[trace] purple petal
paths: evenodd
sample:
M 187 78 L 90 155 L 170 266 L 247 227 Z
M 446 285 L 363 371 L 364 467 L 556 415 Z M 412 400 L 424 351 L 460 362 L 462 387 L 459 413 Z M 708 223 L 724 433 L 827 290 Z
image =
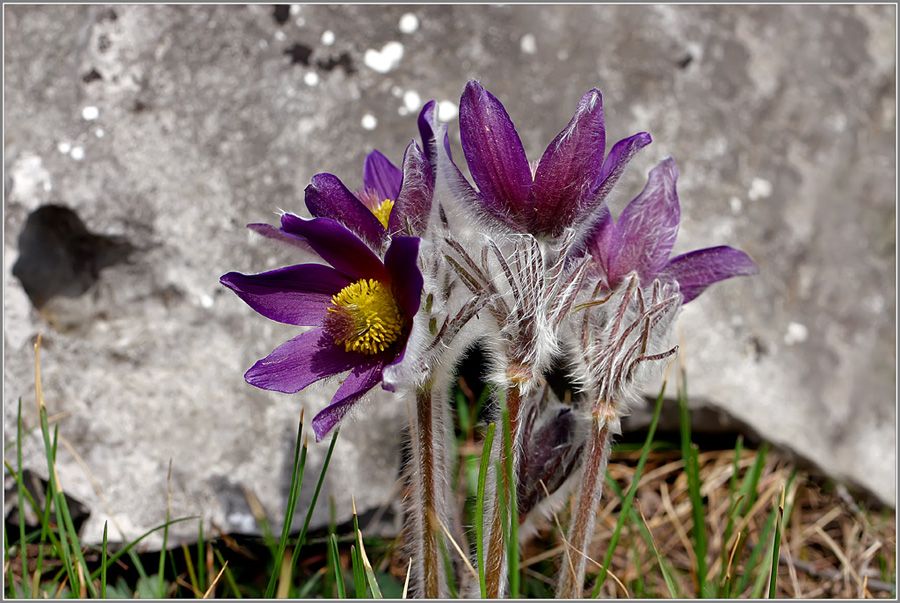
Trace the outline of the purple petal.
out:
M 530 193 L 532 182 L 531 172 L 522 144 L 513 124 L 503 106 L 499 101 L 472 79 L 467 85 L 461 99 L 459 119 L 462 146 L 473 180 L 493 213 L 508 214 L 513 221 L 519 224 L 527 224 L 532 208 Z
M 292 214 L 284 214 L 281 219 L 285 231 L 305 238 L 316 253 L 335 268 L 355 280 L 365 278 L 373 278 L 387 283 L 387 273 L 381 261 L 367 245 L 343 225 L 329 218 L 305 219 Z
M 318 218 L 329 218 L 343 224 L 375 249 L 381 249 L 386 237 L 386 231 L 378 219 L 336 176 L 326 173 L 321 173 L 314 176 L 305 190 L 305 203 L 311 214 Z
M 371 357 L 355 366 L 335 394 L 330 404 L 313 418 L 312 424 L 316 437 L 316 442 L 321 441 L 336 424 L 350 411 L 359 399 L 381 381 L 385 358 L 380 355 Z
M 363 184 L 365 188 L 375 190 L 382 201 L 386 199 L 396 200 L 400 192 L 402 176 L 401 170 L 396 167 L 391 161 L 378 150 L 374 150 L 366 157 L 363 170 Z
M 557 236 L 576 221 L 579 208 L 592 197 L 599 180 L 605 149 L 605 132 L 602 107 L 602 97 L 598 90 L 594 89 L 583 96 L 571 121 L 546 149 L 535 172 L 533 195 L 535 204 L 535 214 L 529 231 L 535 234 L 546 234 Z
M 333 296 L 352 282 L 344 275 L 331 267 L 317 264 L 302 264 L 253 275 L 231 272 L 222 276 L 220 282 L 231 289 L 254 310 L 269 319 L 288 324 L 310 326 L 322 326 L 327 308 Z
M 393 238 L 392 242 L 385 255 L 385 266 L 390 276 L 393 295 L 405 317 L 411 319 L 419 309 L 421 293 L 423 286 L 423 277 L 417 265 L 417 261 L 420 238 L 398 236 Z
M 418 236 L 422 235 L 426 229 L 430 213 L 434 190 L 434 179 L 431 166 L 415 142 L 411 142 L 405 152 L 403 163 L 403 180 L 399 195 L 395 198 L 395 204 L 391 212 L 388 223 L 388 231 L 391 235 L 400 234 Z
M 334 344 L 333 340 L 320 328 L 314 328 L 282 344 L 265 358 L 259 361 L 246 372 L 245 379 L 250 384 L 263 389 L 290 394 L 296 393 L 314 382 L 333 375 L 341 373 L 365 361 L 367 356 L 356 352 L 347 352 L 343 346 Z
M 636 271 L 642 280 L 653 280 L 666 265 L 677 235 L 680 216 L 680 209 L 676 191 L 677 167 L 672 158 L 666 158 L 650 172 L 647 184 L 643 190 L 625 209 L 615 225 L 609 246 L 610 256 L 609 269 L 610 283 L 615 285 L 617 280 L 632 271 Z
M 726 246 L 719 246 L 694 251 L 673 258 L 662 272 L 659 278 L 677 280 L 684 298 L 683 304 L 693 300 L 711 284 L 735 276 L 747 276 L 759 273 L 759 268 L 745 252 Z
M 634 155 L 642 148 L 651 143 L 651 136 L 646 133 L 639 133 L 628 138 L 619 141 L 613 146 L 605 160 L 598 176 L 597 188 L 593 202 L 595 204 L 603 201 L 609 193 Z
M 254 223 L 246 225 L 249 229 L 263 236 L 274 240 L 278 240 L 295 246 L 309 253 L 314 253 L 306 240 L 293 234 L 291 234 L 267 224 L 261 223 Z
M 591 225 L 585 238 L 584 248 L 593 256 L 595 272 L 605 276 L 608 272 L 612 235 L 615 229 L 611 213 L 607 205 L 603 203 L 594 214 L 595 222 Z
M 438 127 L 437 114 L 437 104 L 433 99 L 423 106 L 418 118 L 418 126 L 423 146 L 423 152 L 430 165 L 435 166 L 437 164 L 435 147 Z M 443 143 L 448 157 L 452 159 L 450 147 L 449 134 L 445 130 Z

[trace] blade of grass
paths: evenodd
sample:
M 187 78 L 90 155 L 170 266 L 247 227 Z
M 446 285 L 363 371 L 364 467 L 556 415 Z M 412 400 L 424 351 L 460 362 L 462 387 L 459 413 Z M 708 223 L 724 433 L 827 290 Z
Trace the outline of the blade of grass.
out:
M 784 515 L 785 495 L 785 488 L 783 485 L 778 510 L 778 516 L 776 520 L 772 546 L 773 550 L 772 557 L 771 573 L 769 587 L 768 598 L 774 599 L 776 594 L 777 579 L 779 559 L 780 540 Z
M 482 449 L 482 454 L 479 473 L 476 503 L 476 519 L 475 523 L 476 533 L 476 556 L 481 599 L 486 597 L 485 569 L 484 556 L 484 515 L 485 489 L 490 460 L 490 455 L 496 424 L 492 422 L 488 427 Z
M 325 458 L 323 466 L 320 472 L 318 482 L 312 498 L 309 507 L 304 523 L 293 552 L 291 564 L 293 568 L 297 566 L 299 559 L 299 552 L 304 542 L 317 502 L 335 447 L 340 428 L 338 427 L 333 434 L 330 446 Z
M 218 548 L 211 547 L 222 568 L 217 575 L 205 591 L 204 598 L 208 598 L 213 588 L 220 578 L 224 575 L 226 583 L 228 584 L 234 594 L 235 598 L 241 599 L 243 596 L 234 577 L 233 573 L 229 567 L 227 562 Z
M 755 572 L 759 577 L 760 572 L 758 566 L 765 551 L 768 547 L 770 543 L 769 536 L 773 530 L 777 515 L 777 507 L 770 514 L 759 535 L 758 543 L 752 549 L 746 565 L 746 569 L 739 579 L 735 593 L 739 596 L 743 592 L 750 580 L 751 575 Z M 760 595 L 753 595 L 752 598 L 760 598 Z M 761 586 L 758 593 L 762 593 Z M 766 584 L 762 581 L 762 585 Z
M 281 537 L 274 561 L 274 568 L 266 590 L 265 598 L 270 598 L 274 596 L 278 579 L 280 575 L 279 568 L 281 568 L 299 493 L 302 483 L 307 453 L 307 443 L 302 439 L 304 411 L 301 411 L 295 448 L 291 482 L 286 511 L 283 524 Z
M 104 522 L 103 539 L 101 557 L 101 571 L 100 582 L 101 588 L 100 597 L 106 599 L 107 574 L 108 536 L 108 522 Z
M 622 510 L 630 509 L 636 494 L 637 488 L 641 478 L 643 470 L 650 452 L 660 416 L 664 398 L 666 386 L 665 381 L 657 398 L 653 416 L 649 426 L 642 453 L 637 464 L 630 488 L 622 503 Z M 615 530 L 610 540 L 592 596 L 594 599 L 599 597 L 601 588 L 608 574 L 608 568 L 618 542 L 620 534 L 628 515 L 627 513 L 621 512 Z M 607 479 L 608 484 L 614 483 L 612 479 Z
M 680 590 L 671 575 L 671 571 L 661 554 L 653 538 L 648 526 L 639 501 L 638 502 L 638 510 L 640 514 L 641 522 L 647 536 L 648 542 L 653 550 L 656 557 L 665 582 L 671 598 L 680 598 Z
M 509 494 L 508 513 L 508 519 L 507 550 L 509 598 L 514 599 L 519 598 L 520 572 L 519 546 L 518 539 L 518 513 L 516 495 L 517 488 L 514 483 L 514 463 L 510 419 L 508 410 L 504 402 L 502 409 L 503 430 L 506 470 L 502 473 L 505 481 L 504 491 Z M 505 402 L 505 397 L 500 400 Z
M 359 599 L 368 597 L 367 596 L 364 573 L 362 569 L 362 565 L 357 548 L 355 544 L 350 546 L 351 562 L 354 579 L 355 597 Z
M 193 592 L 195 597 L 199 595 L 197 594 L 203 592 L 200 588 L 197 578 L 197 576 L 187 543 L 182 543 L 181 547 L 187 572 L 188 572 L 189 583 Z
M 157 598 L 161 599 L 165 597 L 165 591 L 166 587 L 164 578 L 165 574 L 165 564 L 168 533 L 168 524 L 163 530 L 163 542 L 160 551 L 158 571 L 158 583 Z M 167 496 L 166 519 L 167 525 L 170 518 L 171 506 L 171 487 L 172 459 L 170 459 L 167 476 Z
M 383 598 L 375 576 L 374 572 L 366 554 L 362 536 L 358 523 L 357 513 L 355 505 L 355 499 L 352 499 L 352 503 L 354 520 L 354 525 L 360 559 L 368 584 L 374 598 L 379 599 Z
M 332 532 L 328 540 L 329 564 L 332 568 L 334 572 L 335 584 L 337 591 L 337 599 L 347 599 L 346 587 L 341 568 L 336 534 Z
M 309 597 L 315 587 L 321 582 L 323 577 L 326 572 L 325 568 L 322 568 L 310 577 L 297 591 L 296 598 L 301 599 L 311 598 Z
M 682 454 L 684 461 L 692 512 L 693 526 L 691 532 L 694 548 L 694 554 L 697 565 L 697 597 L 704 597 L 706 589 L 707 566 L 706 562 L 707 540 L 704 507 L 700 490 L 701 482 L 699 472 L 698 449 L 691 439 L 690 411 L 688 406 L 686 373 L 683 367 L 680 373 L 680 383 L 677 389 L 677 398 L 679 409 Z
M 19 543 L 18 545 L 22 567 L 23 582 L 22 587 L 22 591 L 26 598 L 29 591 L 28 584 L 28 572 L 26 542 L 24 495 L 25 494 L 24 483 L 19 477 L 18 473 L 22 471 L 23 461 L 22 446 L 23 434 L 22 411 L 22 401 L 20 397 L 18 400 L 17 423 L 17 440 L 16 444 L 17 452 L 17 472 L 9 471 L 15 478 L 17 483 L 18 501 L 19 527 Z M 30 502 L 33 510 L 37 513 L 37 507 L 32 499 Z M 14 582 L 11 577 L 10 584 L 14 586 Z M 15 591 L 10 596 L 16 598 Z
M 201 592 L 205 590 L 206 582 L 206 577 L 205 566 L 203 556 L 206 549 L 203 527 L 203 521 L 201 518 L 198 524 L 197 561 L 196 559 L 197 573 L 197 584 L 198 588 Z
M 152 528 L 111 556 L 107 560 L 106 567 L 110 566 L 118 560 L 122 555 L 133 553 L 133 548 L 145 538 L 151 534 L 165 527 L 165 525 L 171 525 L 182 522 L 196 519 L 196 517 L 185 517 L 172 520 L 163 525 Z M 103 566 L 93 571 L 90 575 L 91 580 L 97 579 L 103 570 Z M 140 571 L 144 570 L 139 564 L 135 567 Z M 142 579 L 148 579 L 145 571 Z

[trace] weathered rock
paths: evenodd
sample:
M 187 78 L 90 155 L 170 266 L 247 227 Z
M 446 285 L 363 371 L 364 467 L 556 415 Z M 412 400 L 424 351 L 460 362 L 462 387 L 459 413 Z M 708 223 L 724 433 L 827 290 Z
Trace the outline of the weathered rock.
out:
M 65 488 L 91 508 L 84 538 L 96 542 L 110 513 L 129 539 L 163 522 L 170 460 L 173 516 L 199 515 L 227 531 L 255 531 L 244 490 L 253 490 L 276 525 L 281 520 L 300 408 L 310 417 L 329 400 L 333 387 L 289 397 L 246 386 L 242 372 L 297 330 L 265 320 L 217 283 L 227 270 L 258 271 L 297 262 L 296 254 L 243 230 L 246 222 L 275 221 L 278 208 L 302 213 L 302 191 L 314 173 L 329 171 L 358 186 L 363 156 L 376 146 L 397 162 L 415 131 L 415 116 L 422 101 L 442 100 L 442 116 L 452 120 L 465 81 L 475 76 L 506 104 L 532 158 L 565 126 L 583 92 L 595 86 L 603 91 L 609 141 L 644 129 L 655 141 L 637 156 L 611 204 L 618 210 L 642 187 L 647 171 L 667 154 L 679 161 L 683 223 L 676 252 L 725 243 L 749 251 L 763 273 L 716 286 L 686 307 L 679 324 L 691 396 L 714 403 L 838 477 L 862 485 L 892 505 L 895 494 L 895 107 L 894 6 L 296 6 L 276 13 L 273 6 L 111 6 L 5 6 L 6 45 L 4 418 L 7 442 L 15 436 L 16 401 L 22 397 L 26 428 L 36 426 L 32 342 L 41 331 L 45 399 L 65 438 L 96 480 L 102 499 L 73 453 L 61 449 L 58 469 Z M 13 273 L 18 237 L 30 212 L 51 202 L 72 208 L 92 233 L 120 237 L 135 249 L 126 262 L 104 267 L 88 291 L 77 298 L 55 297 L 37 313 Z M 334 496 L 340 520 L 348 517 L 351 493 L 370 507 L 396 504 L 400 432 L 406 421 L 405 405 L 380 392 L 342 431 L 317 520 L 327 520 L 327 496 Z M 42 470 L 42 446 L 34 433 L 25 439 L 25 466 Z M 196 522 L 173 525 L 170 539 L 191 539 Z M 328 443 L 310 444 L 311 470 L 321 464 Z

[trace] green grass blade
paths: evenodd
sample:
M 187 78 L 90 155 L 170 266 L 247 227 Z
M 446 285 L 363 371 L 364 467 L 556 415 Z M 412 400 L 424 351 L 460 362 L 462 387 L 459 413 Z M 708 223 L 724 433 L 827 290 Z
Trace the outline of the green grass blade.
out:
M 776 594 L 777 579 L 779 562 L 780 539 L 784 514 L 784 501 L 785 491 L 783 488 L 781 499 L 778 508 L 778 516 L 776 520 L 772 545 L 772 550 L 771 569 L 769 587 L 768 598 L 774 599 Z
M 765 573 L 760 570 L 759 565 L 762 560 L 764 553 L 770 546 L 770 534 L 772 533 L 777 517 L 778 510 L 775 507 L 770 514 L 766 522 L 758 536 L 758 542 L 751 551 L 746 566 L 746 570 L 742 575 L 738 581 L 737 587 L 735 592 L 739 596 L 744 590 L 749 582 L 751 576 L 755 572 L 757 576 L 757 582 L 758 588 L 754 587 L 754 593 L 760 593 L 752 595 L 752 598 L 760 598 L 765 581 Z M 761 574 L 763 578 L 761 582 L 759 578 Z
M 165 583 L 165 564 L 168 534 L 168 521 L 170 520 L 171 506 L 171 478 L 172 462 L 170 458 L 167 480 L 167 497 L 166 520 L 166 526 L 163 530 L 163 542 L 160 550 L 158 570 L 158 579 L 157 598 L 161 599 L 165 597 L 166 584 Z
M 196 563 L 197 571 L 197 580 L 198 588 L 204 593 L 208 585 L 206 582 L 206 566 L 204 557 L 204 553 L 206 549 L 203 527 L 202 517 L 199 522 L 198 531 L 197 554 L 197 559 Z
M 126 554 L 132 554 L 134 547 L 138 544 L 145 538 L 151 534 L 165 527 L 165 525 L 160 525 L 149 530 L 114 554 L 108 558 L 105 567 L 111 566 L 114 563 L 121 557 Z M 166 525 L 171 525 L 182 522 L 196 519 L 196 517 L 185 517 L 168 521 Z M 91 580 L 97 579 L 103 569 L 102 567 L 95 570 L 90 575 Z M 135 566 L 139 573 L 144 569 L 138 562 Z M 144 571 L 141 577 L 146 580 L 148 577 Z M 136 556 L 131 559 L 136 559 Z
M 751 509 L 755 503 L 758 495 L 759 482 L 761 478 L 770 444 L 763 442 L 757 452 L 754 462 L 744 480 L 741 487 L 740 493 L 744 498 L 740 513 L 742 515 Z
M 17 456 L 17 472 L 9 471 L 15 478 L 17 483 L 19 522 L 19 545 L 18 545 L 23 572 L 23 576 L 22 593 L 27 597 L 29 592 L 28 583 L 28 574 L 27 555 L 25 522 L 24 499 L 25 490 L 23 480 L 19 477 L 18 473 L 22 471 L 23 462 L 22 447 L 23 434 L 22 411 L 22 402 L 20 397 L 18 401 L 16 454 Z M 28 497 L 32 508 L 36 513 L 38 509 L 29 493 Z M 13 592 L 10 597 L 16 598 L 16 594 Z M 14 585 L 12 577 L 9 584 Z
M 356 546 L 351 544 L 351 561 L 354 579 L 355 595 L 356 598 L 367 598 L 365 579 L 364 573 L 362 569 L 362 563 Z
M 296 598 L 301 599 L 311 598 L 311 594 L 313 590 L 322 580 L 325 571 L 321 570 L 312 575 L 298 590 L 296 594 Z
M 505 397 L 501 397 L 504 401 L 502 409 L 503 432 L 506 466 L 504 491 L 508 492 L 509 497 L 508 510 L 508 519 L 507 550 L 509 598 L 514 599 L 519 598 L 520 572 L 519 548 L 517 532 L 518 528 L 518 515 L 516 489 L 514 477 L 514 468 L 510 420 L 507 408 L 505 404 Z
M 317 502 L 335 447 L 340 428 L 338 427 L 334 432 L 332 438 L 317 484 L 314 494 L 311 500 L 305 520 L 294 550 L 291 563 L 293 568 L 297 566 L 299 559 L 299 552 L 304 542 Z
M 492 422 L 488 427 L 482 449 L 482 454 L 479 473 L 476 503 L 476 519 L 475 523 L 476 533 L 476 556 L 481 598 L 486 598 L 486 591 L 484 557 L 484 502 L 487 476 L 490 462 L 490 453 L 493 441 L 496 424 Z
M 288 498 L 288 502 L 283 524 L 281 537 L 274 560 L 274 568 L 267 587 L 265 597 L 269 599 L 273 598 L 278 580 L 281 573 L 281 568 L 299 493 L 302 483 L 307 453 L 307 447 L 302 438 L 303 426 L 303 412 L 299 421 L 292 473 L 292 479 Z
M 108 522 L 104 522 L 103 538 L 101 556 L 101 568 L 100 585 L 101 587 L 100 598 L 106 599 L 107 574 L 108 536 Z
M 615 530 L 609 543 L 593 593 L 593 598 L 599 598 L 601 588 L 608 574 L 608 568 L 619 540 L 620 534 L 628 515 L 625 511 L 631 509 L 638 485 L 651 448 L 660 416 L 665 394 L 666 384 L 664 383 L 657 398 L 653 416 L 649 426 L 642 453 L 639 459 L 630 488 L 622 503 L 623 512 L 620 513 Z M 607 484 L 614 484 L 613 480 L 607 479 Z
M 328 540 L 329 564 L 333 570 L 338 599 L 347 599 L 346 587 L 341 567 L 336 534 L 332 532 Z
M 688 485 L 689 498 L 691 502 L 693 525 L 691 532 L 694 548 L 694 553 L 697 565 L 697 597 L 705 597 L 707 572 L 706 554 L 707 550 L 707 541 L 704 506 L 700 490 L 701 483 L 698 459 L 698 449 L 691 439 L 690 411 L 688 406 L 686 374 L 682 368 L 681 374 L 681 383 L 678 389 L 677 398 L 679 409 L 682 453 Z
M 214 548 L 214 554 L 223 568 L 223 574 L 226 582 L 233 591 L 235 598 L 239 599 L 243 598 L 237 583 L 231 570 L 228 566 L 224 558 L 219 549 Z
M 643 513 L 641 509 L 640 514 L 640 526 L 646 540 L 653 550 L 658 562 L 662 574 L 671 598 L 681 598 L 681 593 L 680 589 L 672 576 L 672 571 L 669 567 L 667 562 L 662 556 L 652 536 Z

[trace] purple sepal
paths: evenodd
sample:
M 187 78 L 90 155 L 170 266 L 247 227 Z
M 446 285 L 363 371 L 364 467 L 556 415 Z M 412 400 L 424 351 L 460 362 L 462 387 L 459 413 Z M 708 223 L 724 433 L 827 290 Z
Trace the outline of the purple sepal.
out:
M 736 276 L 748 276 L 758 274 L 759 268 L 746 253 L 728 246 L 718 246 L 694 251 L 673 258 L 660 275 L 661 279 L 678 281 L 684 304 L 694 299 L 710 285 L 716 282 Z
M 376 385 L 382 379 L 382 370 L 385 364 L 383 356 L 374 356 L 367 360 L 362 362 L 353 367 L 351 371 L 335 394 L 330 404 L 313 418 L 312 424 L 316 437 L 316 442 L 321 441 L 336 424 L 348 413 L 359 399 Z
M 388 231 L 390 235 L 402 235 L 421 236 L 427 227 L 434 191 L 434 178 L 431 166 L 414 140 L 408 146 L 405 152 L 403 162 L 403 178 L 401 187 L 388 221 Z
M 594 208 L 602 204 L 624 171 L 630 161 L 639 150 L 651 143 L 651 136 L 646 133 L 639 133 L 617 142 L 612 148 L 604 161 L 599 173 L 597 183 L 593 195 L 578 209 L 581 214 L 589 214 L 593 212 Z
M 467 84 L 460 103 L 459 123 L 462 146 L 472 178 L 491 214 L 507 215 L 517 224 L 527 224 L 533 211 L 533 204 L 531 196 L 532 176 L 523 146 L 514 126 L 503 105 L 477 82 L 473 80 Z
M 328 218 L 344 225 L 375 249 L 380 249 L 386 239 L 386 230 L 376 217 L 336 176 L 326 173 L 321 173 L 314 176 L 305 190 L 305 203 L 311 214 L 318 218 Z
M 611 284 L 632 271 L 636 271 L 642 280 L 652 280 L 666 265 L 677 235 L 680 216 L 680 209 L 676 192 L 677 167 L 673 159 L 667 158 L 651 171 L 645 188 L 625 209 L 614 226 L 608 246 L 607 268 Z
M 436 169 L 437 162 L 435 145 L 436 141 L 438 128 L 437 111 L 437 101 L 431 100 L 424 105 L 418 117 L 418 127 L 423 145 L 423 152 L 428 162 L 432 167 L 433 173 Z M 448 157 L 452 159 L 448 132 L 444 132 L 443 144 Z
M 373 150 L 365 159 L 363 171 L 363 184 L 366 189 L 373 190 L 377 193 L 381 201 L 387 199 L 396 200 L 400 192 L 402 177 L 401 170 L 394 165 L 391 161 L 378 150 Z
M 391 280 L 393 294 L 403 314 L 408 317 L 414 316 L 419 308 L 424 279 L 417 265 L 418 253 L 420 239 L 415 237 L 395 236 L 385 255 L 385 267 Z
M 359 364 L 365 357 L 361 354 L 354 352 L 346 352 L 343 346 L 335 345 L 329 336 L 320 328 L 314 328 L 282 344 L 266 357 L 259 361 L 245 373 L 245 380 L 250 384 L 263 389 L 290 394 L 296 393 L 316 381 L 346 371 Z
M 599 176 L 604 164 L 605 136 L 601 93 L 594 89 L 583 96 L 573 117 L 565 129 L 561 131 L 545 151 L 536 169 L 532 194 L 534 201 L 534 215 L 528 226 L 529 232 L 559 236 L 566 227 L 578 219 L 581 208 L 591 199 L 597 186 L 601 181 Z
M 335 268 L 353 279 L 372 278 L 387 283 L 387 273 L 381 261 L 368 246 L 343 225 L 332 219 L 324 218 L 305 219 L 293 214 L 283 214 L 282 219 L 282 226 L 285 231 L 305 238 L 316 253 Z
M 249 229 L 267 238 L 284 242 L 297 247 L 309 253 L 314 253 L 308 242 L 303 238 L 272 226 L 268 224 L 260 223 L 254 223 L 246 225 Z
M 323 326 L 327 308 L 333 296 L 353 282 L 344 275 L 331 267 L 317 264 L 304 264 L 286 267 L 258 274 L 248 275 L 235 272 L 227 273 L 220 278 L 220 282 L 231 289 L 256 312 L 272 320 L 287 324 L 306 326 Z

